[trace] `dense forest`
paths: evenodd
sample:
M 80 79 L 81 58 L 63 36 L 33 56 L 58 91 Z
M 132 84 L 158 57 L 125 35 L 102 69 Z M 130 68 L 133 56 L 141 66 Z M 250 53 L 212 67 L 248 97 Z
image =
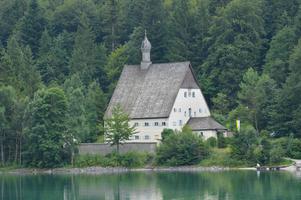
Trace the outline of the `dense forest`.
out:
M 151 55 L 153 63 L 165 62 L 190 61 L 215 118 L 233 130 L 235 126 L 235 120 L 240 119 L 243 125 L 252 125 L 259 134 L 271 133 L 276 137 L 286 136 L 301 137 L 301 0 L 132 0 L 0 0 L 0 155 L 1 163 L 13 162 L 17 163 L 28 162 L 38 167 L 40 160 L 51 162 L 65 162 L 64 156 L 54 157 L 40 152 L 59 152 L 66 157 L 77 142 L 95 142 L 101 133 L 101 126 L 104 111 L 124 64 L 138 64 L 141 60 L 140 45 L 146 30 L 153 47 Z

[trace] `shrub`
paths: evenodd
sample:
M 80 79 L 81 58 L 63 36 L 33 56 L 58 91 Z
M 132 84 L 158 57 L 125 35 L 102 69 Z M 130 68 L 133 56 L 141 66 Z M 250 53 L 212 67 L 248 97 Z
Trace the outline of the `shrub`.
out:
M 227 146 L 227 142 L 225 137 L 224 137 L 223 133 L 218 133 L 217 136 L 217 144 L 218 148 L 225 148 Z
M 75 158 L 74 166 L 79 167 L 88 167 L 92 166 L 113 167 L 119 167 L 117 166 L 124 167 L 132 168 L 137 167 L 141 167 L 152 161 L 153 157 L 153 155 L 148 154 L 144 153 L 134 152 L 128 152 L 124 154 L 118 154 L 115 152 L 105 156 L 99 155 L 80 155 Z
M 217 146 L 217 139 L 215 137 L 211 137 L 207 139 L 206 142 L 211 148 L 212 146 L 212 148 Z
M 250 127 L 248 127 L 244 129 L 239 133 L 235 133 L 232 139 L 231 146 L 231 157 L 238 160 L 247 161 L 254 164 L 256 162 L 256 158 L 254 156 L 254 150 L 257 144 L 256 145 L 257 141 L 255 135 L 256 132 L 254 128 Z
M 168 137 L 173 134 L 174 134 L 174 131 L 171 129 L 164 129 L 161 134 L 162 140 L 163 141 Z
M 272 148 L 270 152 L 270 163 L 278 163 L 282 161 L 285 154 L 285 152 L 281 146 L 276 146 L 272 147 Z
M 201 138 L 191 132 L 182 132 L 171 135 L 163 141 L 161 145 L 157 149 L 157 156 L 156 160 L 159 165 L 173 165 L 177 166 L 182 165 L 191 165 L 199 163 L 203 159 L 208 155 L 208 150 L 205 145 Z

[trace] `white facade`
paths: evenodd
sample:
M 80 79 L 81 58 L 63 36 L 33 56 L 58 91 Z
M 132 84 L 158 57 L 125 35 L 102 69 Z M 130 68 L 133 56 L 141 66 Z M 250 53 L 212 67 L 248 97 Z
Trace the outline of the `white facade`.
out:
M 187 122 L 190 117 L 205 117 L 210 116 L 210 112 L 206 102 L 202 93 L 200 89 L 187 89 L 181 88 L 178 93 L 176 98 L 171 112 L 168 118 L 144 119 L 135 119 L 131 120 L 130 125 L 135 125 L 137 133 L 131 137 L 131 140 L 127 142 L 159 142 L 161 139 L 161 132 L 166 128 L 180 131 Z

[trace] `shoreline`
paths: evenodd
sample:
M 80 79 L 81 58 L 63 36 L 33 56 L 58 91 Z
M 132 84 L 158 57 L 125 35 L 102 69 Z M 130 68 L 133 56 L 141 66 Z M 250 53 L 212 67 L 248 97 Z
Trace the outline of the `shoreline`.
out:
M 256 171 L 256 167 L 239 167 L 235 168 L 229 167 L 222 167 L 214 166 L 210 167 L 194 166 L 190 166 L 168 167 L 148 167 L 136 168 L 114 167 L 105 167 L 93 166 L 95 167 L 73 168 L 61 168 L 47 169 L 25 168 L 21 168 L 2 170 L 0 168 L 0 175 L 4 174 L 17 175 L 30 175 L 45 174 L 62 175 L 66 174 L 67 175 L 90 175 L 113 174 L 129 172 L 216 172 L 236 170 L 247 170 Z M 279 171 L 297 172 L 293 166 L 287 166 L 289 167 L 281 168 Z M 263 171 L 269 171 L 268 169 Z

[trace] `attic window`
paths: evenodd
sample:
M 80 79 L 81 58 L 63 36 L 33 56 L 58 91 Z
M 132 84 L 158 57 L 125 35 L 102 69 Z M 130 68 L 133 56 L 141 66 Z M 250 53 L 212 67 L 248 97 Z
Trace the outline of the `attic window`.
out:
M 192 97 L 195 97 L 195 92 L 192 92 Z
M 184 96 L 186 99 L 187 95 L 187 92 L 184 92 Z

